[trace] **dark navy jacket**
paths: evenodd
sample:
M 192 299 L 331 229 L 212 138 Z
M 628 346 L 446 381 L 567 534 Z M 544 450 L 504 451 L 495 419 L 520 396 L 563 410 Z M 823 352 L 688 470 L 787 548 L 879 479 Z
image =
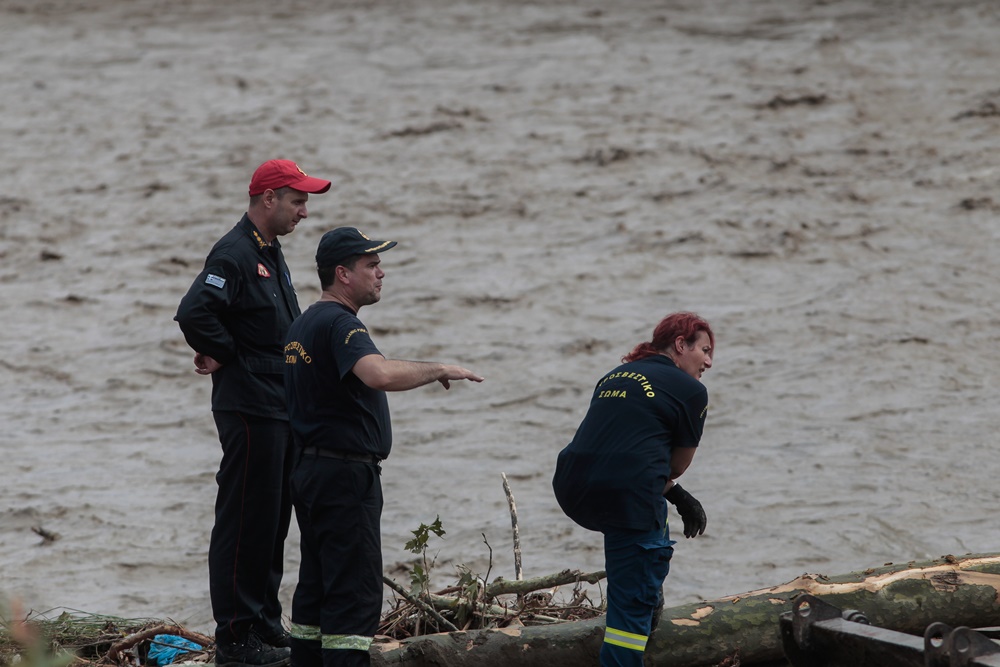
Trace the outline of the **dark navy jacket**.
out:
M 269 418 L 287 419 L 283 382 L 285 338 L 292 322 L 300 313 L 289 271 L 277 240 L 269 246 L 245 214 L 238 224 L 217 242 L 208 255 L 203 269 L 181 301 L 175 317 L 188 343 L 193 349 L 222 363 L 223 367 L 213 374 L 212 410 L 217 411 L 238 411 Z
M 666 356 L 657 355 L 621 365 L 603 377 L 596 385 L 588 412 L 570 444 L 559 453 L 553 481 L 554 494 L 565 513 L 583 527 L 594 530 L 621 529 L 648 531 L 663 529 L 666 519 L 666 504 L 661 496 L 670 474 L 671 455 L 673 447 L 697 447 L 702 434 L 708 406 L 707 390 L 702 383 L 681 370 Z

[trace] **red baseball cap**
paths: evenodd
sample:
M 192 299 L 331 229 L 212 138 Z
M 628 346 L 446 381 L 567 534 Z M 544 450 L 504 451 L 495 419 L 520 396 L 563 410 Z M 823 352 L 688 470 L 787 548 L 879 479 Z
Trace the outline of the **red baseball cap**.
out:
M 282 187 L 290 187 L 301 192 L 316 194 L 324 193 L 331 188 L 331 181 L 310 177 L 293 161 L 280 159 L 274 159 L 265 162 L 258 167 L 252 177 L 249 187 L 249 195 L 253 196 L 263 193 L 266 189 L 276 190 Z

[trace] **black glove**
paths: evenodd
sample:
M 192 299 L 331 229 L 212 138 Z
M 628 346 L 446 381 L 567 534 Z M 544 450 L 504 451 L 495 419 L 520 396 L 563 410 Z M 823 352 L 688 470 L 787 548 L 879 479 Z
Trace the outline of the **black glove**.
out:
M 691 538 L 704 533 L 707 523 L 707 516 L 700 502 L 678 484 L 674 484 L 664 495 L 665 499 L 675 506 L 683 521 L 685 537 Z

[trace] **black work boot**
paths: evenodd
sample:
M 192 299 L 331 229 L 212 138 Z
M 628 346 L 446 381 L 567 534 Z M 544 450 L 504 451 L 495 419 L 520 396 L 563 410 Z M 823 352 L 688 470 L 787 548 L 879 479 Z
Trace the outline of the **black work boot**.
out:
M 290 663 L 290 649 L 286 647 L 275 647 L 262 641 L 255 632 L 251 631 L 243 641 L 238 643 L 220 644 L 216 646 L 215 663 L 217 667 L 282 667 Z
M 290 636 L 289 632 L 283 628 L 269 628 L 265 630 L 256 631 L 261 639 L 264 643 L 276 648 L 284 648 L 290 646 L 289 640 Z

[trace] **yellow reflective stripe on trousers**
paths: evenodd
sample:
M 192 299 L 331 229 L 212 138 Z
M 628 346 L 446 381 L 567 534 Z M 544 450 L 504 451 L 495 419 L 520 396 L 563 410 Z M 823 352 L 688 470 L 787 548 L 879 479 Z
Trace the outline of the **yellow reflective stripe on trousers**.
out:
M 644 652 L 648 638 L 648 636 L 641 635 L 627 632 L 608 627 L 605 631 L 605 635 L 604 642 L 614 645 L 642 652 Z
M 321 641 L 323 649 L 359 650 L 368 651 L 373 641 L 373 637 L 353 635 L 323 635 L 319 626 L 304 625 L 292 623 L 290 629 L 291 636 L 296 639 L 310 641 Z
M 324 649 L 368 651 L 373 641 L 373 637 L 354 635 L 323 635 L 322 640 L 322 648 Z
M 322 638 L 322 633 L 320 627 L 316 626 L 297 624 L 293 622 L 290 627 L 290 634 L 293 638 L 308 641 L 320 641 Z

